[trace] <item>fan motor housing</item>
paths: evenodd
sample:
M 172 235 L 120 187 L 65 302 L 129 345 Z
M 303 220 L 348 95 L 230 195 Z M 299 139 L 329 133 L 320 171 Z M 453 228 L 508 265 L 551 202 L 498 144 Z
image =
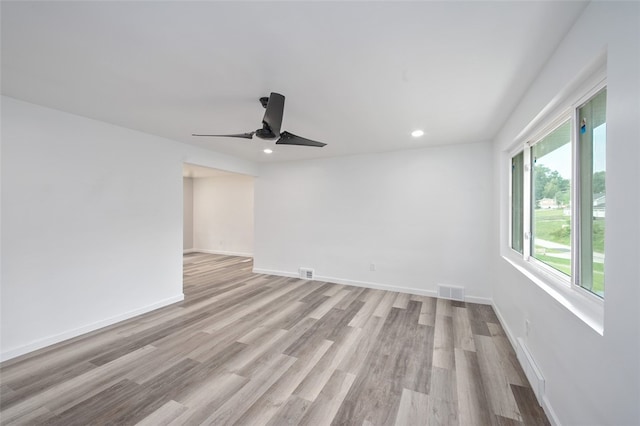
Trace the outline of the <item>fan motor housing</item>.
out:
M 261 129 L 256 130 L 255 135 L 260 138 L 263 139 L 274 139 L 280 135 L 275 135 L 267 125 L 263 125 L 265 126 Z

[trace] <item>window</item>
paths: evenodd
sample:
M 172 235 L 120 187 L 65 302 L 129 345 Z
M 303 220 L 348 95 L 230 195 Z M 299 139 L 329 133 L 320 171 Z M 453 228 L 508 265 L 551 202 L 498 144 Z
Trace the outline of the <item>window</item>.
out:
M 604 243 L 606 199 L 606 87 L 603 87 L 584 102 L 576 105 L 570 111 L 556 117 L 553 125 L 526 142 L 524 149 L 511 157 L 511 188 L 510 247 L 517 252 L 534 267 L 545 271 L 568 285 L 582 289 L 603 298 L 605 283 L 604 278 L 605 252 Z
M 579 285 L 584 288 L 603 297 L 604 293 L 604 272 L 605 250 L 604 243 L 605 223 L 606 187 L 605 183 L 606 173 L 606 90 L 605 88 L 578 109 L 578 117 L 579 127 L 578 132 L 580 164 L 579 172 L 580 186 L 579 200 L 580 241 L 581 245 L 580 258 Z
M 531 146 L 531 168 L 532 172 L 531 187 L 531 256 L 569 277 L 571 276 L 571 222 L 570 191 L 572 163 L 571 140 L 571 121 L 567 121 Z
M 521 152 L 512 158 L 511 193 L 511 247 L 518 252 L 523 254 L 523 222 L 524 204 L 522 188 L 523 188 L 524 164 L 524 152 Z

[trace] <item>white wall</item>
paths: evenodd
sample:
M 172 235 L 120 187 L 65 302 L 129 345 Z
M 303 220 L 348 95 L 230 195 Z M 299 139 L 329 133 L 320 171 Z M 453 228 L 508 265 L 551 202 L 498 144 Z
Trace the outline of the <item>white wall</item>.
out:
M 254 233 L 254 180 L 252 176 L 239 175 L 193 178 L 193 214 L 194 248 L 199 251 L 245 256 L 253 255 Z
M 193 248 L 193 178 L 184 177 L 183 180 L 183 250 L 189 250 Z
M 407 151 L 298 162 L 261 165 L 260 175 L 256 180 L 256 212 L 255 269 L 285 275 L 297 273 L 299 267 L 313 267 L 319 279 L 431 294 L 439 283 L 464 286 L 468 295 L 483 298 L 490 298 L 491 269 L 489 265 L 491 258 L 486 249 L 495 235 L 491 232 L 492 178 L 491 144 L 478 143 Z M 370 271 L 370 263 L 375 263 L 376 271 Z
M 177 300 L 182 299 L 182 164 L 186 162 L 242 173 L 255 173 L 255 166 L 251 163 L 138 132 L 8 98 L 2 96 L 2 123 L 1 194 L 2 200 L 1 343 L 0 352 L 4 360 Z
M 495 248 L 494 262 L 497 273 L 493 292 L 494 302 L 513 337 L 524 336 L 524 322 L 527 317 L 532 322 L 528 345 L 546 380 L 545 405 L 554 420 L 563 425 L 640 425 L 640 253 L 638 247 L 640 236 L 640 176 L 638 171 L 640 123 L 640 3 L 592 2 L 556 51 L 500 133 L 495 144 L 497 183 L 499 189 L 500 245 Z M 606 293 L 603 336 L 597 333 L 506 261 L 499 254 L 507 255 L 508 223 L 508 166 L 505 151 L 513 142 L 517 134 L 560 93 L 570 86 L 575 75 L 584 69 L 607 47 L 607 148 Z

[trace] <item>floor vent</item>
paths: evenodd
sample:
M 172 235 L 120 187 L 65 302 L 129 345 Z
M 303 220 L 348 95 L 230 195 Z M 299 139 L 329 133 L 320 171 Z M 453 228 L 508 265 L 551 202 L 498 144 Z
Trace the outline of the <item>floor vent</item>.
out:
M 517 357 L 532 388 L 540 405 L 542 405 L 542 397 L 544 396 L 545 388 L 545 381 L 540 371 L 535 363 L 531 354 L 527 347 L 523 338 L 518 338 Z
M 309 280 L 313 280 L 314 278 L 314 270 L 310 268 L 299 268 L 299 275 L 301 279 Z
M 464 301 L 464 287 L 444 285 L 440 284 L 438 286 L 438 297 L 441 298 L 454 300 L 459 301 Z

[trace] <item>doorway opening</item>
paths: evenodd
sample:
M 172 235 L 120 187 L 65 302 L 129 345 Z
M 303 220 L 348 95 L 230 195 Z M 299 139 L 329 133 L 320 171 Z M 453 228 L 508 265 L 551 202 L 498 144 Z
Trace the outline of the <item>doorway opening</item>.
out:
M 254 238 L 254 177 L 187 163 L 183 163 L 183 263 L 195 261 L 199 255 L 209 254 L 246 257 L 248 262 L 253 260 Z

